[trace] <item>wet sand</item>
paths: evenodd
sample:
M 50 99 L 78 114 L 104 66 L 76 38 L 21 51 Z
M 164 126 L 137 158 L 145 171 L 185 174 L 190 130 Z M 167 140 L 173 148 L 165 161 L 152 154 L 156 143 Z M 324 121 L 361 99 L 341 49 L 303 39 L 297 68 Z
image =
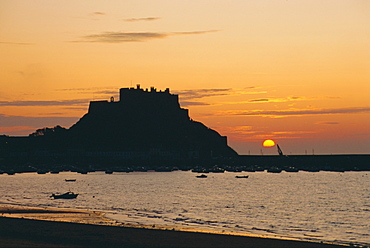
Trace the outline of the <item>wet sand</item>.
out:
M 105 218 L 102 213 L 89 211 L 58 209 L 26 208 L 22 207 L 2 206 L 0 210 L 0 247 L 134 247 L 243 247 L 281 247 L 290 248 L 341 247 L 345 246 L 288 240 L 228 235 L 191 232 L 186 232 L 174 230 L 163 230 L 124 226 L 112 220 Z

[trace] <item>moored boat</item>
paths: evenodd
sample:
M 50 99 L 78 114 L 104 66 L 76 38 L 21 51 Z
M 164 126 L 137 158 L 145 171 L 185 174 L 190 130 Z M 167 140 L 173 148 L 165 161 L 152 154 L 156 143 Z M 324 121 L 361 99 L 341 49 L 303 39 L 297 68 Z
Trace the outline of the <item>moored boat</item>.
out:
M 75 179 L 65 179 L 66 182 L 75 182 L 77 180 Z
M 202 174 L 202 175 L 195 176 L 198 178 L 207 178 L 207 175 Z
M 241 175 L 243 176 L 235 176 L 235 178 L 248 178 L 250 176 L 246 175 Z
M 68 192 L 67 192 L 63 194 L 54 194 L 54 193 L 49 197 L 53 197 L 55 199 L 73 199 L 77 197 L 79 195 L 74 193 L 70 191 Z

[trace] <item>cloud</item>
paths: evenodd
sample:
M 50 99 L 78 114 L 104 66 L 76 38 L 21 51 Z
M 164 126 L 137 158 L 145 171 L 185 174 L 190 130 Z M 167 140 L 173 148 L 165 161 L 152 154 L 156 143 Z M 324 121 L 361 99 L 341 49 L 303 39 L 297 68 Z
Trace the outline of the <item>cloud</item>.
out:
M 106 15 L 106 13 L 98 11 L 94 12 L 93 12 L 88 15 L 88 18 L 91 20 L 97 21 L 101 20 L 102 17 Z
M 280 137 L 284 135 L 287 136 L 291 135 L 295 135 L 300 134 L 298 135 L 305 134 L 309 134 L 318 133 L 318 131 L 274 131 L 270 133 L 273 135 L 278 136 Z
M 240 111 L 227 111 L 220 113 L 223 114 L 232 115 L 251 116 L 255 116 L 278 117 L 295 116 L 314 115 L 321 115 L 344 114 L 350 114 L 363 113 L 370 112 L 370 107 L 355 107 L 351 108 L 347 108 L 329 109 L 300 109 L 278 110 L 262 110 Z
M 303 130 L 297 131 L 296 130 L 292 131 L 276 131 L 258 130 L 252 126 L 236 126 L 232 127 L 221 127 L 219 128 L 229 133 L 242 134 L 253 134 L 257 135 L 262 134 L 273 137 L 294 136 L 298 135 L 307 134 L 317 133 L 319 131 L 307 131 Z
M 110 97 L 114 96 L 114 99 L 119 99 L 119 87 L 115 86 L 111 86 L 113 87 L 100 87 L 80 88 L 71 88 L 57 89 L 57 91 L 64 92 L 68 92 L 68 93 L 81 95 L 82 94 L 89 96 L 90 98 L 85 100 L 85 103 L 88 103 L 89 101 L 102 100 L 110 100 Z M 81 104 L 81 106 L 85 106 L 85 104 Z
M 83 99 L 74 99 L 76 100 L 72 100 L 52 101 L 0 101 L 0 106 L 68 106 L 81 105 L 85 105 L 89 103 L 89 100 Z
M 266 102 L 273 103 L 271 102 L 277 103 L 284 102 L 301 101 L 306 100 L 308 99 L 304 97 L 300 97 L 294 96 L 293 97 L 279 98 L 267 98 L 253 99 L 248 101 L 247 103 L 262 103 Z
M 370 136 L 370 133 L 358 133 L 354 134 L 351 134 L 351 136 L 356 136 L 354 137 L 359 136 Z
M 181 100 L 189 100 L 198 99 L 206 97 L 225 96 L 245 95 L 258 94 L 266 94 L 266 91 L 253 91 L 261 87 L 251 86 L 250 87 L 246 87 L 242 89 L 233 89 L 229 88 L 219 89 L 203 89 L 181 90 L 174 92 L 179 95 Z M 237 101 L 219 102 L 219 104 L 239 104 L 260 103 L 278 103 L 285 102 L 300 101 L 309 100 L 309 98 L 298 96 L 291 96 L 284 98 L 260 98 L 243 101 Z
M 185 90 L 175 91 L 174 93 L 179 95 L 180 96 L 180 100 L 181 106 L 185 107 L 190 106 L 204 106 L 209 105 L 211 104 L 203 102 L 197 101 L 191 101 L 206 97 L 210 97 L 227 95 L 231 94 L 232 90 L 230 89 L 198 89 L 194 90 Z
M 35 45 L 33 43 L 29 43 L 15 42 L 4 42 L 0 41 L 0 44 L 11 45 Z
M 31 133 L 35 131 L 35 129 L 34 127 L 26 126 L 15 126 L 13 127 L 0 127 L 0 135 L 3 134 L 20 135 L 30 134 Z
M 209 104 L 204 102 L 200 102 L 186 101 L 180 101 L 181 105 L 181 107 L 196 106 L 206 106 L 211 104 Z
M 98 12 L 93 12 L 92 15 L 105 15 L 105 13 L 104 12 L 100 12 L 96 11 Z
M 265 98 L 263 99 L 253 99 L 248 102 L 269 102 L 270 100 Z
M 252 126 L 237 126 L 233 127 L 226 127 L 227 132 L 231 133 L 240 134 L 256 134 L 260 132 L 262 133 L 262 131 L 260 131 L 254 130 Z
M 334 125 L 339 124 L 339 122 L 327 121 L 319 121 L 321 122 L 317 122 L 314 124 L 323 125 Z
M 268 138 L 273 139 L 297 139 L 310 136 L 319 132 L 317 131 L 306 130 L 278 131 L 272 131 L 261 129 L 261 127 L 245 126 L 235 126 L 231 127 L 222 126 L 214 128 L 224 135 L 226 135 L 234 141 L 244 142 L 253 141 L 260 141 Z
M 161 19 L 160 17 L 148 17 L 144 18 L 133 18 L 123 19 L 123 21 L 127 22 L 131 22 L 146 21 L 155 21 Z
M 57 91 L 68 91 L 85 92 L 95 92 L 93 93 L 100 91 L 106 91 L 118 93 L 119 91 L 119 87 L 117 86 L 110 86 L 106 87 L 96 87 L 78 88 L 67 88 L 57 89 Z
M 5 107 L 14 106 L 18 107 L 37 106 L 62 106 L 69 107 L 75 110 L 79 108 L 86 110 L 86 106 L 88 105 L 90 101 L 103 99 L 104 100 L 109 100 L 111 96 L 118 97 L 119 91 L 117 86 L 109 86 L 107 87 L 99 87 L 77 88 L 67 88 L 57 89 L 57 91 L 64 92 L 68 92 L 68 94 L 76 93 L 79 94 L 86 94 L 92 97 L 90 98 L 80 99 L 64 100 L 54 101 L 56 100 L 48 101 L 0 101 L 0 106 L 7 106 Z
M 0 124 L 2 128 L 9 127 L 18 127 L 22 126 L 38 128 L 43 127 L 50 126 L 52 127 L 57 125 L 66 126 L 70 126 L 77 121 L 80 117 L 36 117 L 16 116 L 0 114 Z
M 162 39 L 167 38 L 172 36 L 187 35 L 194 35 L 205 34 L 215 32 L 219 32 L 216 30 L 211 30 L 207 31 L 181 32 L 163 33 L 159 32 L 105 32 L 98 34 L 94 34 L 83 36 L 82 40 L 76 41 L 71 42 L 78 43 L 112 43 L 135 42 L 142 42 L 155 39 Z
M 263 88 L 262 87 L 252 86 L 248 86 L 250 87 L 244 87 L 243 89 L 239 89 L 236 91 L 240 94 L 244 94 L 242 95 L 247 94 L 245 95 L 254 94 L 265 94 L 268 92 L 265 90 L 259 90 Z
M 194 90 L 184 90 L 176 91 L 175 93 L 179 95 L 181 99 L 187 99 L 185 100 L 192 99 L 197 99 L 207 97 L 220 96 L 229 95 L 232 93 L 232 89 L 196 89 Z
M 94 94 L 111 95 L 118 95 L 119 93 L 119 91 L 117 90 L 100 90 L 82 89 L 61 89 L 56 91 L 74 91 L 79 93 L 77 94 Z M 86 101 L 88 101 L 87 99 Z

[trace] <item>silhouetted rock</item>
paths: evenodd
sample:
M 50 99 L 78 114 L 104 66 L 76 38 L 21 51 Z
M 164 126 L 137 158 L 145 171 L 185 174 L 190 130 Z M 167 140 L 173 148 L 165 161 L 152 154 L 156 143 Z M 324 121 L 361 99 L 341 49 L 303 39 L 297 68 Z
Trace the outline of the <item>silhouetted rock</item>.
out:
M 94 101 L 90 102 L 89 111 L 75 124 L 69 130 L 68 135 L 71 142 L 69 145 L 80 149 L 87 149 L 95 151 L 138 151 L 185 152 L 193 155 L 190 156 L 224 156 L 228 157 L 237 155 L 237 153 L 227 145 L 227 138 L 220 135 L 215 131 L 198 122 L 191 120 L 188 114 L 188 110 L 180 107 L 178 100 L 178 95 L 170 94 L 169 89 L 162 91 L 158 91 L 154 88 L 147 90 L 141 89 L 138 84 L 137 88 L 122 88 L 120 91 L 120 101 Z

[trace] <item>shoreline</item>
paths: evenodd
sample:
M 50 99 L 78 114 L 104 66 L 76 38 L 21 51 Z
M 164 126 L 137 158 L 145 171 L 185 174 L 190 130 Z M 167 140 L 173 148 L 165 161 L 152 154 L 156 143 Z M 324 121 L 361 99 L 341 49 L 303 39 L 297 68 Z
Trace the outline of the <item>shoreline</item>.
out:
M 75 209 L 61 208 L 52 208 L 30 207 L 26 206 L 14 205 L 0 204 L 0 211 L 1 217 L 16 218 L 35 220 L 54 221 L 64 222 L 71 223 L 78 223 L 100 225 L 118 225 L 116 221 L 105 217 L 105 213 L 97 211 Z
M 42 208 L 7 205 L 0 204 L 0 247 L 123 247 L 121 246 L 130 247 L 288 247 L 349 247 L 344 245 L 321 243 L 289 239 L 270 238 L 261 236 L 247 235 L 238 235 L 235 233 L 221 233 L 179 228 L 144 226 L 146 225 L 126 225 L 107 218 L 104 213 L 96 211 L 68 209 Z

